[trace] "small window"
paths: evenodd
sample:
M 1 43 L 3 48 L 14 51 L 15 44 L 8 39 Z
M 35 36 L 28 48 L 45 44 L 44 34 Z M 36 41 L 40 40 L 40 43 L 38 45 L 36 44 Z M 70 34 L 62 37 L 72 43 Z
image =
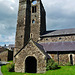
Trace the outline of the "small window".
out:
M 35 22 L 34 18 L 32 21 L 33 25 Z
M 46 40 L 48 40 L 47 38 Z
M 36 13 L 36 6 L 33 6 L 32 9 L 32 13 Z
M 22 34 L 21 37 L 22 39 Z
M 63 39 L 61 38 L 60 36 L 59 40 Z
M 33 34 L 31 32 L 30 37 L 33 38 Z
M 32 4 L 34 5 L 38 3 L 37 2 L 36 0 L 32 0 Z

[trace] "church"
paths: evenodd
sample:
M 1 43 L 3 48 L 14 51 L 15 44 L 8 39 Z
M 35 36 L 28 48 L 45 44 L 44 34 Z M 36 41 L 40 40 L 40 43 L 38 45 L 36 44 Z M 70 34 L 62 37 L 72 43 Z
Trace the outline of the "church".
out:
M 18 16 L 16 32 L 15 46 L 14 53 L 15 70 L 15 72 L 19 72 L 26 73 L 24 72 L 31 73 L 45 73 L 46 71 L 46 64 L 47 60 L 49 60 L 51 58 L 60 65 L 64 65 L 68 63 L 71 63 L 73 66 L 75 63 L 75 28 L 69 29 L 56 30 L 46 31 L 46 13 L 43 5 L 41 0 L 19 0 L 19 7 Z

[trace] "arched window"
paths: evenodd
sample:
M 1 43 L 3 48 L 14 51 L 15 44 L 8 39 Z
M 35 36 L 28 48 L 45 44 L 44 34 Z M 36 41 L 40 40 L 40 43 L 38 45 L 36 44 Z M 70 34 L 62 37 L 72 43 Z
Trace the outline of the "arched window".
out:
M 36 6 L 32 6 L 32 13 L 36 13 Z
M 32 0 L 32 4 L 34 5 L 38 3 L 37 2 L 36 0 Z
M 31 38 L 33 38 L 33 34 L 31 32 L 30 37 Z
M 33 25 L 35 22 L 34 18 L 32 21 Z

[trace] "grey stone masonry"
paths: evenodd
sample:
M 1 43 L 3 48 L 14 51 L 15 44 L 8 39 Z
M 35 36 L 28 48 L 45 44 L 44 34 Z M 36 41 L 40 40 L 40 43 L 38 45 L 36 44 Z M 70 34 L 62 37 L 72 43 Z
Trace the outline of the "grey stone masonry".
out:
M 31 57 L 29 56 L 34 57 L 35 57 L 35 58 L 37 61 L 37 66 L 36 64 L 37 68 L 36 71 L 37 69 L 36 73 L 45 73 L 46 71 L 46 56 L 35 44 L 31 39 L 29 42 L 25 47 L 25 48 L 22 49 L 15 57 L 15 72 L 23 72 L 23 74 L 26 70 L 25 66 L 26 62 L 25 62 L 27 57 Z

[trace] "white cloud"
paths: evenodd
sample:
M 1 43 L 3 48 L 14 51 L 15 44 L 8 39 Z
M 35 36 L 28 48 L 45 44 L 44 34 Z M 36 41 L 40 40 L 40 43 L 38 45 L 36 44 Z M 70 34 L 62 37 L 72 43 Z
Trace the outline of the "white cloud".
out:
M 11 0 L 12 3 L 15 3 L 15 0 Z
M 0 35 L 0 42 L 7 42 L 14 43 L 15 39 L 15 34 L 11 34 L 10 36 Z
M 6 43 L 7 44 L 9 44 L 12 43 L 10 44 L 15 43 L 15 34 L 17 19 L 18 5 L 18 0 L 0 0 L 0 45 L 2 45 Z
M 0 2 L 3 7 L 3 4 L 5 9 L 9 8 L 10 10 L 10 11 L 14 9 L 15 9 L 15 12 L 18 7 L 19 1 L 20 0 L 1 0 Z
M 75 28 L 75 7 L 74 9 L 75 5 L 75 0 L 43 0 L 41 1 L 45 4 L 44 5 L 46 12 L 47 18 L 46 16 L 47 20 L 46 18 L 47 26 L 47 30 L 56 29 L 62 29 L 66 28 L 64 29 L 69 28 Z
M 11 5 L 10 8 L 11 10 L 15 10 L 14 9 Z

